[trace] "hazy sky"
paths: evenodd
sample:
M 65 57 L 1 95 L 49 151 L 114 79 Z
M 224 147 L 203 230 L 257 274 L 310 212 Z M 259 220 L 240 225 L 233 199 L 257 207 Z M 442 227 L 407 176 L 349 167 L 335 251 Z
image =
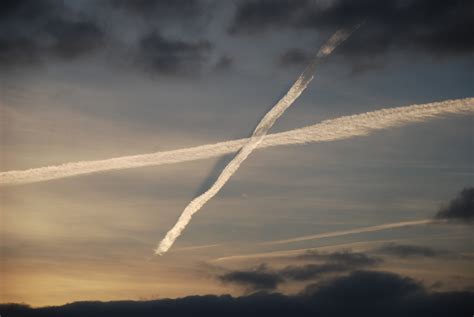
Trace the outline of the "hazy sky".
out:
M 338 0 L 316 1 L 64 1 L 2 1 L 0 8 L 0 97 L 1 171 L 5 171 L 188 147 L 249 136 L 263 114 L 284 94 L 319 47 L 336 29 L 364 20 L 363 26 L 320 66 L 313 82 L 270 132 L 290 130 L 336 117 L 390 107 L 469 97 L 474 90 L 473 2 L 469 1 L 360 1 Z M 230 156 L 181 164 L 101 173 L 26 185 L 0 187 L 1 226 L 0 302 L 22 302 L 37 306 L 85 300 L 149 299 L 204 294 L 243 294 L 258 288 L 250 280 L 235 278 L 235 272 L 281 273 L 285 280 L 263 288 L 290 294 L 300 291 L 311 279 L 294 279 L 283 267 L 300 265 L 306 249 L 320 248 L 316 262 L 333 263 L 330 254 L 359 254 L 379 260 L 356 267 L 405 275 L 441 291 L 474 289 L 472 222 L 459 221 L 451 223 L 417 226 L 276 245 L 261 244 L 270 241 L 376 225 L 432 218 L 464 189 L 474 186 L 473 115 L 449 117 L 337 142 L 279 147 L 254 152 L 220 193 L 197 214 L 170 252 L 159 258 L 152 255 L 157 242 L 164 237 L 188 202 L 211 184 Z M 328 272 L 346 275 L 352 267 Z

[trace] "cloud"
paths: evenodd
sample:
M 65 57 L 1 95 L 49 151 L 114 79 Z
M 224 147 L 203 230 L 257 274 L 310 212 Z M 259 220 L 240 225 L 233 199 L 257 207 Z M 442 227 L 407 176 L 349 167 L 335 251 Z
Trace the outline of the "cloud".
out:
M 206 316 L 343 316 L 351 315 L 380 316 L 470 316 L 474 310 L 474 293 L 469 291 L 449 292 L 431 292 L 418 282 L 406 277 L 387 272 L 357 271 L 347 276 L 336 278 L 321 284 L 308 286 L 303 292 L 293 295 L 286 295 L 275 293 L 257 293 L 240 297 L 225 295 L 188 296 L 184 298 L 147 301 L 80 302 L 53 307 L 31 308 L 25 305 L 0 304 L 0 314 L 7 316 L 59 316 L 63 317 L 85 315 L 92 317 L 101 316 L 148 316 L 152 315 L 175 316 L 187 316 L 195 314 Z
M 287 67 L 290 66 L 295 66 L 306 65 L 310 59 L 311 57 L 309 53 L 301 49 L 298 49 L 294 48 L 287 51 L 282 55 L 280 57 L 278 63 L 281 66 Z
M 200 71 L 211 48 L 210 42 L 204 40 L 192 42 L 164 37 L 159 31 L 153 31 L 140 39 L 136 59 L 138 65 L 148 72 L 153 73 L 180 75 L 190 75 L 195 74 Z
M 6 0 L 1 2 L 0 7 L 0 68 L 5 69 L 20 66 L 39 64 L 49 59 L 71 60 L 95 51 L 104 46 L 105 42 L 105 34 L 96 22 L 89 16 L 68 6 L 61 1 Z
M 93 53 L 106 52 L 113 56 L 111 66 L 115 62 L 138 68 L 150 74 L 173 75 L 191 75 L 199 72 L 211 49 L 211 43 L 206 40 L 186 40 L 175 32 L 167 32 L 177 21 L 188 24 L 202 16 L 204 7 L 200 1 L 132 1 L 84 2 L 76 3 L 54 0 L 37 1 L 29 0 L 7 0 L 0 3 L 0 69 L 10 70 L 40 65 L 53 61 L 62 61 L 67 62 L 81 58 Z M 150 23 L 136 23 L 137 15 L 149 17 Z M 143 22 L 143 17 L 137 17 Z
M 313 263 L 301 265 L 290 265 L 280 269 L 272 269 L 264 264 L 260 265 L 256 269 L 233 271 L 217 277 L 225 283 L 232 283 L 243 286 L 249 291 L 262 290 L 274 290 L 282 283 L 290 281 L 307 281 L 321 278 L 334 273 L 341 273 L 374 266 L 382 262 L 381 259 L 361 253 L 348 251 L 329 253 L 320 253 L 311 251 L 303 255 L 297 256 L 295 260 L 315 261 L 320 263 Z
M 306 281 L 312 279 L 317 279 L 322 277 L 326 274 L 346 272 L 351 270 L 353 267 L 338 263 L 326 263 L 324 264 L 309 264 L 301 266 L 288 266 L 281 270 L 280 273 L 283 276 L 288 280 L 301 281 Z
M 350 294 L 344 303 L 352 306 L 367 305 L 363 302 L 368 298 L 374 301 L 381 301 L 389 299 L 393 299 L 405 296 L 403 295 L 423 292 L 423 288 L 421 284 L 407 277 L 402 277 L 396 274 L 388 272 L 360 271 L 356 271 L 346 277 L 339 278 L 325 283 L 323 286 L 315 284 L 307 286 L 303 293 L 315 298 L 322 302 L 323 301 L 337 305 L 339 300 L 346 294 Z M 355 290 L 363 290 L 365 285 L 366 289 L 362 292 L 355 292 Z
M 228 32 L 234 35 L 248 35 L 281 29 L 326 31 L 346 25 L 366 21 L 352 41 L 347 42 L 339 53 L 348 56 L 370 59 L 374 56 L 383 54 L 393 49 L 407 51 L 418 51 L 437 56 L 444 55 L 451 55 L 472 54 L 474 50 L 474 39 L 470 34 L 474 26 L 474 2 L 467 0 L 454 0 L 449 2 L 438 0 L 391 0 L 387 1 L 369 0 L 354 1 L 350 0 L 318 1 L 304 0 L 251 0 L 240 2 Z M 284 55 L 291 54 L 291 50 Z
M 240 271 L 233 271 L 219 276 L 219 280 L 225 283 L 231 283 L 239 285 L 245 287 L 247 291 L 265 290 L 273 290 L 277 288 L 279 284 L 283 282 L 283 278 L 276 272 L 273 272 L 268 269 L 266 265 L 263 264 L 252 270 Z
M 126 0 L 110 0 L 109 3 L 112 7 L 125 11 L 129 14 L 133 14 L 141 16 L 156 18 L 156 17 L 172 19 L 178 17 L 184 17 L 188 18 L 197 16 L 203 13 L 203 2 L 198 0 L 162 0 L 158 1 L 154 0 L 136 0 L 132 1 Z
M 435 218 L 439 219 L 452 220 L 471 223 L 474 221 L 474 187 L 470 187 L 468 188 L 464 188 L 455 198 L 451 200 L 447 206 L 443 208 L 436 214 Z
M 233 67 L 234 62 L 234 58 L 227 54 L 222 54 L 219 59 L 215 65 L 215 70 L 218 71 L 223 71 L 228 70 Z
M 313 250 L 309 250 L 304 254 L 297 257 L 301 259 L 323 261 L 327 261 L 340 264 L 351 267 L 369 266 L 377 264 L 382 261 L 375 257 L 359 252 L 355 252 L 345 251 L 329 253 L 320 253 Z
M 288 266 L 280 271 L 280 274 L 289 280 L 295 280 L 302 281 L 312 279 L 316 279 L 322 277 L 326 274 L 346 272 L 367 267 L 375 266 L 383 261 L 376 257 L 370 256 L 364 253 L 347 251 L 330 253 L 323 254 L 315 251 L 308 251 L 308 252 L 296 258 L 307 260 L 323 261 L 323 264 L 310 264 L 299 266 Z
M 403 258 L 416 257 L 433 257 L 444 256 L 450 253 L 445 251 L 436 250 L 432 248 L 424 246 L 410 245 L 403 245 L 390 243 L 381 246 L 376 250 L 377 252 L 394 256 Z
M 292 1 L 288 0 L 284 1 L 280 0 L 274 1 L 264 0 L 262 1 L 241 1 L 238 6 L 232 23 L 229 29 L 229 34 L 247 34 L 258 33 L 274 27 L 289 27 L 295 25 L 298 14 L 299 16 L 309 5 L 311 1 L 303 0 Z

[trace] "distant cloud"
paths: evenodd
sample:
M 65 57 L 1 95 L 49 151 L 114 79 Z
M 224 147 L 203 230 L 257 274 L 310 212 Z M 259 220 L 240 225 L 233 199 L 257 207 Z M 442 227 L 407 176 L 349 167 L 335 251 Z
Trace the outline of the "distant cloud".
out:
M 371 0 L 354 1 L 350 0 L 244 0 L 231 4 L 210 0 L 143 0 L 71 1 L 49 0 L 5 0 L 0 3 L 0 69 L 4 70 L 39 65 L 50 60 L 71 61 L 102 50 L 114 56 L 111 60 L 139 60 L 144 63 L 132 64 L 142 70 L 165 75 L 189 75 L 199 72 L 203 64 L 209 61 L 204 53 L 211 45 L 205 31 L 211 25 L 215 28 L 228 28 L 231 35 L 249 35 L 283 29 L 299 31 L 331 32 L 345 25 L 352 25 L 365 19 L 366 23 L 361 27 L 336 55 L 344 55 L 353 65 L 354 73 L 382 67 L 386 60 L 378 58 L 387 52 L 422 52 L 434 56 L 454 56 L 474 54 L 474 40 L 470 33 L 474 26 L 474 2 L 467 0 L 440 1 L 425 0 L 389 0 L 385 1 Z M 305 64 L 310 53 L 295 47 L 296 40 L 276 59 L 279 67 L 297 66 Z M 223 54 L 213 67 L 217 70 L 229 69 L 234 62 L 233 58 Z M 230 10 L 221 10 L 224 5 L 235 11 L 229 22 L 216 16 Z M 154 31 L 159 35 L 160 44 L 156 45 L 146 45 L 147 39 Z M 183 50 L 169 48 L 181 42 Z M 178 35 L 185 30 L 185 37 Z M 167 60 L 172 66 L 166 67 Z M 169 44 L 163 46 L 163 40 Z M 158 57 L 152 58 L 158 52 Z
M 295 295 L 286 295 L 275 293 L 256 293 L 248 296 L 238 297 L 211 295 L 149 301 L 77 302 L 55 307 L 31 308 L 25 305 L 0 304 L 0 314 L 11 317 L 22 316 L 59 316 L 64 317 L 86 315 L 91 317 L 102 316 L 134 316 L 138 317 L 155 315 L 166 316 L 188 316 L 197 314 L 208 317 L 217 316 L 302 316 L 346 316 L 350 315 L 377 316 L 470 316 L 474 310 L 474 293 L 469 291 L 449 292 L 432 292 L 416 281 L 393 273 L 370 271 L 356 271 L 346 276 L 340 277 L 321 283 L 308 286 L 303 292 Z
M 156 17 L 158 16 L 162 18 L 191 17 L 202 15 L 203 1 L 195 0 L 117 0 L 109 0 L 109 4 L 113 7 L 125 11 L 130 14 L 135 14 L 141 16 Z
M 453 199 L 449 202 L 447 206 L 443 208 L 436 214 L 435 218 L 440 219 L 451 220 L 471 223 L 474 222 L 474 187 L 470 187 L 464 189 Z
M 288 281 L 307 281 L 326 277 L 330 274 L 348 272 L 360 269 L 375 266 L 383 261 L 379 258 L 367 255 L 363 253 L 355 253 L 347 251 L 322 254 L 313 251 L 297 257 L 295 259 L 308 261 L 315 261 L 319 263 L 313 263 L 301 265 L 290 265 L 280 269 L 272 269 L 265 265 L 261 265 L 255 269 L 234 271 L 225 274 L 219 277 L 220 280 L 227 283 L 232 283 L 243 286 L 248 290 L 252 291 L 261 290 L 274 290 L 281 284 Z
M 234 59 L 229 55 L 225 54 L 221 56 L 220 57 L 215 66 L 215 69 L 218 71 L 222 71 L 230 69 L 234 63 Z
M 283 278 L 276 273 L 270 270 L 263 264 L 254 269 L 238 271 L 233 271 L 219 276 L 220 280 L 225 283 L 233 283 L 245 287 L 247 291 L 269 290 L 273 290 L 277 288 L 280 283 L 283 282 Z
M 420 51 L 433 55 L 449 55 L 470 54 L 474 53 L 474 39 L 471 35 L 474 25 L 474 2 L 467 0 L 439 1 L 427 0 L 390 0 L 386 1 L 372 0 L 362 0 L 358 1 L 348 0 L 320 1 L 306 0 L 249 0 L 239 2 L 234 18 L 229 29 L 231 35 L 243 34 L 250 35 L 284 28 L 297 30 L 301 29 L 323 31 L 336 29 L 344 25 L 350 25 L 365 20 L 366 22 L 352 39 L 344 45 L 344 49 L 338 53 L 347 56 L 372 56 L 379 55 L 391 50 L 404 50 Z
M 403 245 L 399 244 L 389 243 L 382 246 L 375 250 L 380 253 L 386 254 L 403 258 L 416 257 L 431 257 L 444 256 L 450 253 L 445 251 L 436 250 L 432 248 L 424 246 L 410 245 Z
M 26 0 L 9 0 L 0 2 L 0 69 L 37 64 L 49 59 L 71 60 L 95 51 L 105 44 L 105 34 L 93 18 L 68 6 L 61 1 L 46 0 L 42 1 Z
M 321 261 L 328 261 L 334 263 L 341 264 L 349 267 L 353 267 L 368 266 L 377 264 L 382 261 L 378 258 L 359 252 L 355 252 L 345 251 L 329 253 L 320 253 L 316 251 L 311 251 L 311 250 L 302 255 L 297 257 L 301 259 Z
M 199 72 L 211 48 L 210 42 L 204 40 L 191 42 L 176 39 L 172 39 L 165 37 L 157 31 L 154 31 L 145 36 L 139 41 L 137 57 L 137 63 L 147 71 L 154 73 L 166 74 L 189 75 Z
M 184 24 L 201 18 L 207 12 L 203 1 L 149 1 L 145 0 L 131 1 L 114 0 L 99 2 L 93 1 L 73 2 L 54 0 L 35 1 L 31 0 L 7 0 L 0 3 L 0 69 L 9 70 L 40 65 L 53 61 L 72 61 L 100 51 L 105 51 L 113 55 L 112 62 L 126 60 L 125 64 L 153 74 L 168 75 L 192 75 L 200 72 L 202 66 L 207 60 L 207 55 L 211 49 L 211 43 L 204 39 L 188 40 L 172 32 L 165 36 L 162 29 L 179 21 Z M 150 18 L 148 23 L 136 23 L 137 15 Z M 120 36 L 123 32 L 122 27 L 126 27 L 133 36 Z M 103 21 L 111 20 L 108 24 Z
M 407 277 L 402 277 L 396 274 L 387 272 L 363 271 L 357 271 L 345 277 L 334 279 L 319 285 L 315 284 L 307 286 L 303 293 L 315 300 L 315 304 L 334 309 L 341 304 L 347 307 L 351 307 L 355 311 L 360 311 L 360 309 L 371 310 L 379 310 L 377 306 L 384 302 L 390 306 L 400 304 L 398 301 L 406 297 L 415 296 L 426 296 L 423 286 L 419 283 Z M 389 311 L 393 313 L 393 308 Z M 368 303 L 372 300 L 372 304 Z
M 326 263 L 322 264 L 310 264 L 299 266 L 288 266 L 278 272 L 288 280 L 301 281 L 308 281 L 308 280 L 321 278 L 328 274 L 346 272 L 350 271 L 353 267 L 338 263 Z
M 308 62 L 311 58 L 311 57 L 310 53 L 300 49 L 292 48 L 294 49 L 290 49 L 280 56 L 278 63 L 281 66 L 287 67 L 290 66 L 299 66 L 308 64 Z

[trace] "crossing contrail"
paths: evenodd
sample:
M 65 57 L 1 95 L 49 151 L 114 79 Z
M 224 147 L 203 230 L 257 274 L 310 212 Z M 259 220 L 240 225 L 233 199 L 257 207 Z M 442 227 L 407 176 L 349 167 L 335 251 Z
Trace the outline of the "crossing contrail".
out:
M 185 208 L 175 224 L 161 241 L 155 250 L 155 254 L 161 255 L 168 251 L 185 228 L 189 223 L 193 215 L 198 211 L 211 199 L 217 194 L 247 158 L 263 140 L 268 131 L 282 114 L 288 109 L 301 94 L 312 80 L 317 66 L 321 58 L 328 56 L 336 47 L 350 36 L 354 29 L 349 30 L 338 30 L 320 49 L 309 65 L 290 88 L 283 98 L 279 100 L 275 106 L 268 112 L 265 115 L 255 129 L 252 135 L 235 156 L 222 171 L 212 186 L 206 191 L 192 200 Z
M 379 130 L 398 127 L 413 123 L 426 121 L 450 115 L 474 114 L 474 98 L 459 99 L 442 101 L 418 105 L 413 105 L 379 110 L 366 113 L 347 116 L 327 120 L 317 124 L 284 132 L 266 135 L 257 148 L 260 149 L 277 146 L 333 141 L 368 135 Z M 6 171 L 0 173 L 0 185 L 5 186 L 41 182 L 86 174 L 117 170 L 178 163 L 211 158 L 237 152 L 249 139 L 245 138 L 182 149 L 138 155 L 120 157 L 102 160 L 73 162 L 60 165 L 21 170 Z

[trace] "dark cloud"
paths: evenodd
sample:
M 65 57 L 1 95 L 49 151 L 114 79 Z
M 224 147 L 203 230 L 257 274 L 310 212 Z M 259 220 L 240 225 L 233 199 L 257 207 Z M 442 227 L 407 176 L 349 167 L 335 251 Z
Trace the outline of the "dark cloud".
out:
M 414 294 L 424 292 L 423 286 L 417 282 L 407 277 L 401 277 L 393 273 L 385 272 L 363 271 L 357 271 L 346 277 L 340 278 L 324 283 L 323 286 L 316 284 L 307 286 L 303 292 L 309 296 L 314 297 L 330 306 L 340 305 L 340 300 L 350 293 L 351 297 L 346 299 L 350 306 L 367 305 L 364 301 L 369 298 L 375 302 L 379 302 L 389 300 L 393 300 L 404 296 L 407 294 Z M 365 290 L 364 285 L 368 287 Z M 354 291 L 359 289 L 359 292 Z
M 160 26 L 148 24 L 132 23 L 126 19 L 122 19 L 123 25 L 112 19 L 109 24 L 105 23 L 114 11 L 121 10 L 129 17 L 140 13 L 149 15 L 155 21 L 172 24 L 177 20 L 187 24 L 194 16 L 199 17 L 203 7 L 199 1 L 112 1 L 99 3 L 87 1 L 75 4 L 71 2 L 55 0 L 36 1 L 32 0 L 7 0 L 0 3 L 0 68 L 7 69 L 36 65 L 52 60 L 69 61 L 103 49 L 113 56 L 110 61 L 123 61 L 153 74 L 176 75 L 188 75 L 198 73 L 212 45 L 206 40 L 196 40 L 188 41 L 178 37 L 178 35 L 164 36 Z M 133 37 L 119 37 L 123 27 L 132 29 L 138 39 L 134 41 Z
M 220 57 L 215 66 L 215 69 L 218 71 L 222 71 L 227 70 L 231 68 L 234 62 L 234 59 L 230 56 L 226 54 L 225 54 Z
M 227 283 L 232 283 L 243 286 L 249 291 L 264 290 L 274 290 L 282 283 L 289 281 L 304 281 L 322 278 L 335 273 L 342 273 L 374 266 L 382 262 L 381 259 L 361 253 L 356 253 L 345 251 L 344 252 L 326 253 L 309 252 L 296 258 L 305 260 L 321 262 L 301 265 L 293 265 L 287 266 L 281 269 L 271 269 L 265 265 L 261 265 L 255 269 L 247 270 L 242 270 L 230 272 L 219 277 L 220 280 Z
M 379 264 L 382 260 L 374 256 L 370 256 L 364 253 L 358 252 L 345 251 L 329 253 L 320 253 L 316 251 L 309 250 L 304 254 L 297 257 L 301 259 L 321 261 L 327 261 L 333 263 L 344 265 L 348 267 L 354 267 L 369 266 Z
M 110 1 L 98 3 L 107 11 L 111 11 L 122 14 L 124 18 L 137 22 L 136 24 L 175 29 L 175 27 L 182 28 L 188 33 L 198 34 L 202 32 L 213 17 L 215 5 L 214 0 L 122 0 L 108 0 Z
M 288 280 L 305 281 L 318 278 L 326 274 L 332 273 L 345 272 L 351 269 L 346 266 L 341 264 L 333 263 L 329 263 L 325 264 L 311 264 L 300 266 L 288 266 L 278 272 Z
M 429 247 L 424 246 L 408 245 L 403 245 L 390 243 L 379 247 L 376 251 L 381 253 L 399 257 L 403 258 L 416 257 L 433 257 L 444 256 L 450 253 L 446 251 L 435 250 Z
M 231 283 L 243 286 L 249 291 L 264 290 L 272 290 L 276 289 L 281 282 L 283 282 L 283 278 L 276 272 L 270 271 L 265 265 L 261 265 L 256 268 L 251 270 L 241 271 L 235 271 L 224 274 L 218 277 L 221 281 L 227 283 Z
M 452 220 L 472 223 L 474 220 L 474 187 L 469 187 L 471 188 L 466 188 L 461 191 L 458 196 L 451 200 L 447 206 L 443 208 L 436 214 L 435 218 L 440 219 Z
M 198 73 L 201 69 L 206 60 L 211 48 L 210 42 L 204 40 L 193 42 L 189 42 L 182 40 L 166 38 L 157 31 L 153 31 L 141 39 L 138 46 L 138 51 L 136 59 L 138 65 L 148 72 L 152 73 L 180 75 L 189 75 Z
M 284 67 L 297 66 L 304 65 L 308 64 L 311 57 L 310 53 L 300 49 L 292 48 L 294 49 L 290 49 L 281 55 L 278 61 L 279 65 Z
M 68 6 L 61 1 L 46 0 L 42 1 L 26 0 L 7 0 L 0 3 L 0 68 L 9 68 L 28 65 L 38 64 L 50 58 L 55 58 L 65 60 L 70 60 L 92 52 L 103 46 L 105 42 L 105 37 L 104 33 L 95 21 L 89 16 Z
M 324 32 L 336 30 L 342 26 L 354 25 L 362 21 L 366 21 L 338 53 L 348 56 L 365 56 L 369 58 L 386 52 L 393 49 L 404 51 L 410 50 L 423 51 L 433 55 L 445 55 L 472 54 L 474 50 L 474 39 L 471 35 L 474 24 L 474 2 L 467 0 L 444 1 L 440 0 L 389 0 L 385 1 L 371 0 L 354 1 L 350 0 L 321 1 L 303 0 L 250 0 L 241 2 L 236 11 L 234 19 L 229 30 L 231 34 L 251 34 L 283 28 L 315 30 Z
M 301 293 L 294 295 L 284 295 L 276 293 L 256 293 L 248 296 L 234 297 L 227 295 L 217 296 L 211 295 L 149 301 L 80 302 L 55 307 L 31 308 L 25 305 L 16 305 L 8 304 L 0 305 L 1 316 L 18 317 L 59 316 L 63 317 L 82 316 L 94 317 L 99 316 L 150 316 L 154 315 L 167 316 L 275 316 L 369 316 L 470 316 L 474 310 L 474 293 L 469 291 L 453 292 L 431 292 L 414 280 L 391 273 L 367 271 L 357 271 L 347 276 L 337 278 L 318 285 L 311 285 Z
M 380 259 L 363 253 L 344 251 L 324 254 L 313 251 L 310 251 L 305 254 L 298 257 L 307 260 L 323 261 L 323 264 L 292 265 L 285 268 L 279 271 L 282 276 L 289 280 L 297 280 L 301 281 L 320 278 L 327 274 L 346 272 L 368 267 L 375 266 L 383 261 Z
M 305 9 L 309 6 L 311 2 L 307 0 L 288 0 L 284 1 L 280 0 L 264 0 L 260 1 L 240 1 L 235 14 L 233 22 L 229 29 L 230 34 L 255 33 L 261 32 L 273 27 L 286 27 L 293 26 L 296 17 L 303 14 Z
M 129 13 L 144 16 L 166 18 L 186 17 L 197 16 L 201 14 L 203 9 L 203 5 L 202 1 L 196 0 L 120 0 L 110 0 L 109 2 L 111 6 L 125 11 Z

